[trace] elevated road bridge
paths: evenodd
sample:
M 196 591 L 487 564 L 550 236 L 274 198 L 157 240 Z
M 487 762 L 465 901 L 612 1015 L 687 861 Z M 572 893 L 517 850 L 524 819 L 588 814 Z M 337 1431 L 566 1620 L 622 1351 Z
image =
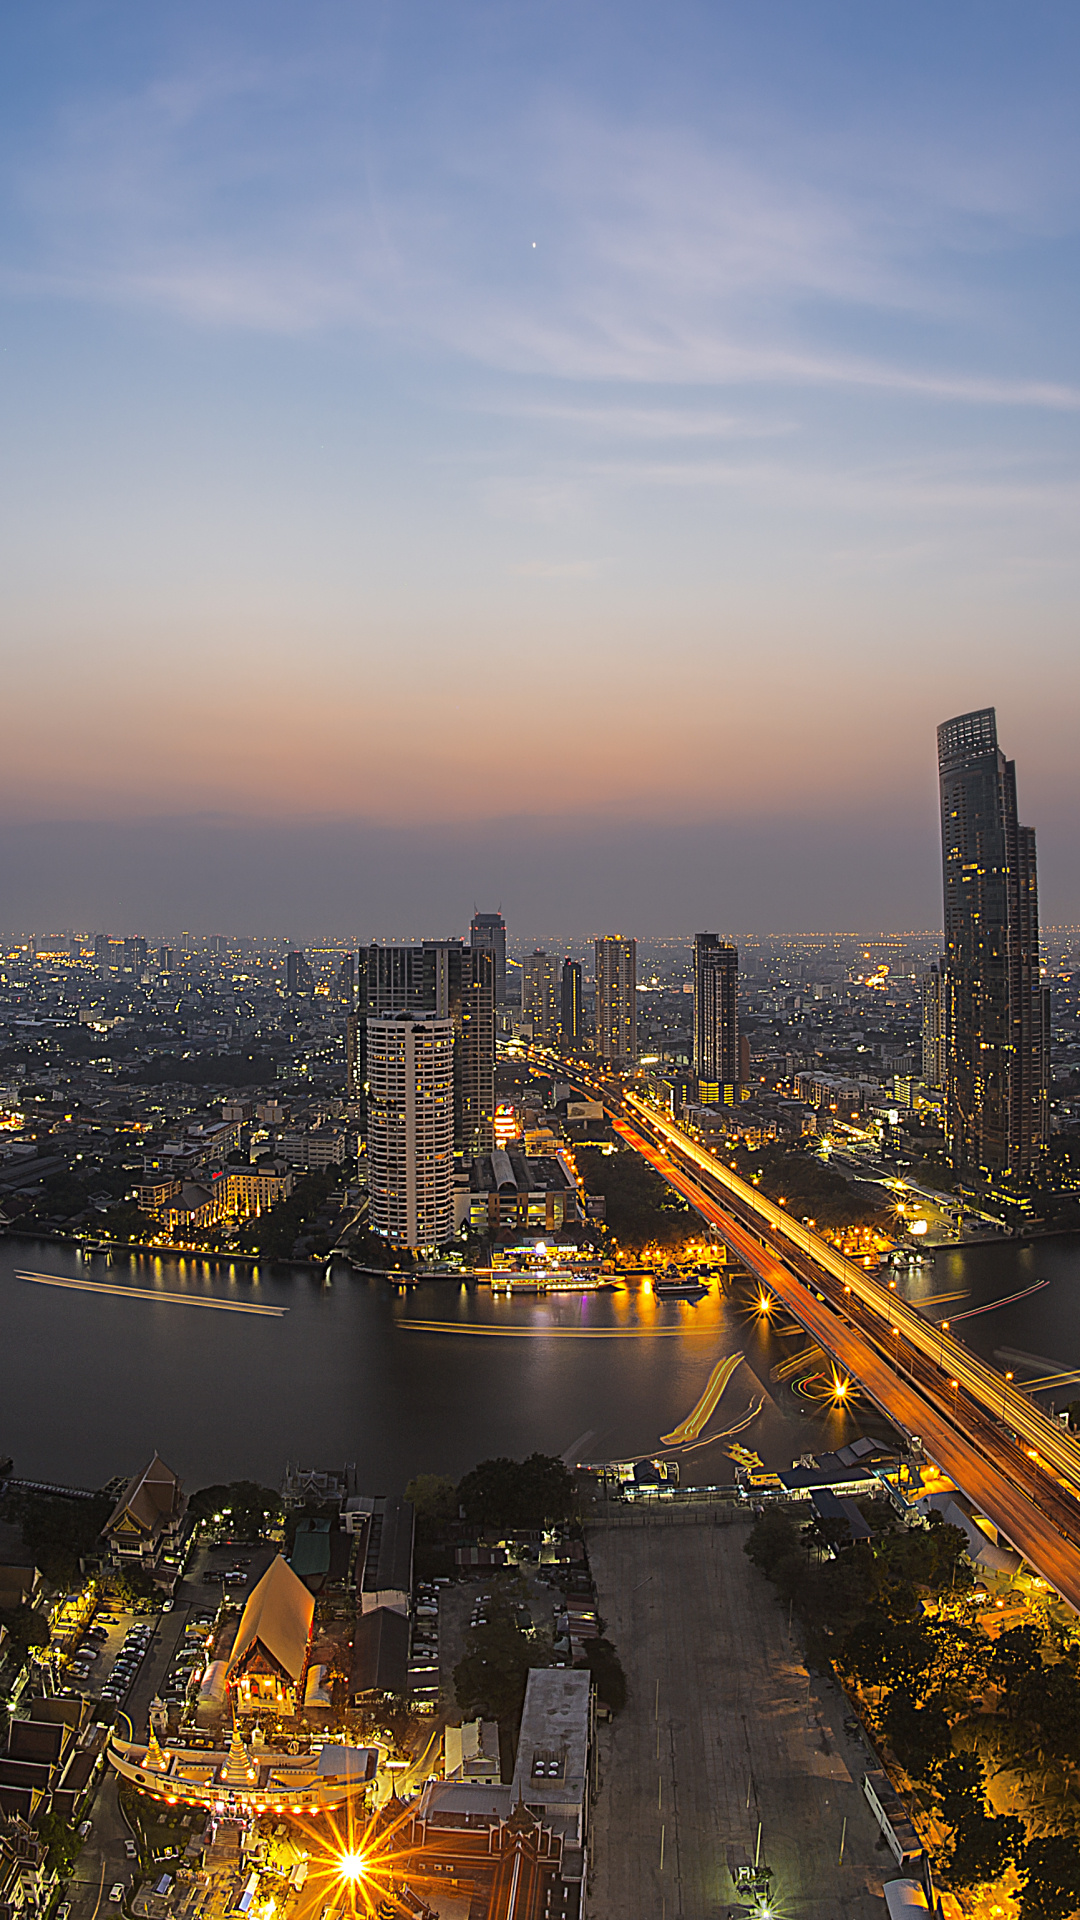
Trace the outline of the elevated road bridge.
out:
M 552 1066 L 587 1095 L 602 1102 L 623 1138 L 655 1167 L 706 1218 L 738 1259 L 762 1282 L 895 1424 L 921 1441 L 928 1455 L 1075 1609 L 1080 1612 L 1080 1445 L 993 1368 L 882 1283 L 753 1187 L 624 1083 L 534 1050 L 536 1065 Z

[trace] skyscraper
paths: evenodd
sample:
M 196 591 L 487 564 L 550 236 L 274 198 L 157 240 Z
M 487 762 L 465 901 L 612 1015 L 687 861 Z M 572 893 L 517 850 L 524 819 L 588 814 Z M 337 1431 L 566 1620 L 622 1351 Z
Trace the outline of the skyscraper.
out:
M 935 1091 L 944 1091 L 947 1081 L 947 1019 L 946 969 L 944 960 L 933 961 L 920 979 L 921 1009 L 921 1076 L 925 1087 Z
M 580 1042 L 582 1030 L 582 966 L 568 957 L 564 960 L 561 981 L 561 1001 L 560 1037 L 563 1049 L 575 1049 Z
M 455 1069 L 455 1144 L 468 1160 L 494 1147 L 495 1081 L 495 1025 L 494 1002 L 495 957 L 489 948 L 466 949 L 467 967 L 462 992 L 460 1032 L 456 1042 Z
M 453 1232 L 454 1098 L 453 1082 L 454 1030 L 451 1020 L 417 1017 L 401 1012 L 367 1019 L 369 1205 L 372 1228 L 394 1244 L 412 1250 L 436 1247 L 450 1238 Z
M 619 936 L 606 936 L 595 941 L 596 1021 L 596 1050 L 602 1061 L 620 1069 L 636 1063 L 638 1050 L 636 1007 L 636 940 Z
M 694 937 L 694 1069 L 699 1081 L 699 1099 L 705 1104 L 732 1104 L 738 1097 L 740 1058 L 737 997 L 738 975 L 738 952 L 734 945 L 721 941 L 716 934 L 705 932 Z
M 953 1165 L 959 1172 L 1025 1180 L 1035 1170 L 1046 1147 L 1048 1132 L 1049 995 L 1040 982 L 1035 832 L 1018 824 L 1014 762 L 1007 761 L 997 743 L 995 710 L 991 708 L 963 714 L 938 726 L 938 743 L 943 857 L 946 994 L 946 1136 Z
M 487 948 L 493 953 L 495 970 L 494 984 L 496 1006 L 504 1006 L 507 1002 L 506 928 L 502 914 L 475 912 L 471 923 L 470 944 L 474 949 Z
M 454 1035 L 454 1140 L 457 1151 L 468 1157 L 491 1148 L 494 1140 L 494 1106 L 495 1032 L 493 990 L 496 959 L 491 947 L 469 948 L 458 937 L 407 946 L 384 946 L 373 942 L 358 955 L 358 1026 L 356 1052 L 361 1078 L 368 1078 L 366 1028 L 372 1019 L 400 1013 L 451 1021 Z
M 548 1046 L 556 1036 L 557 1015 L 556 984 L 556 963 L 554 957 L 539 949 L 524 958 L 522 981 L 522 1021 L 531 1025 L 533 1041 Z

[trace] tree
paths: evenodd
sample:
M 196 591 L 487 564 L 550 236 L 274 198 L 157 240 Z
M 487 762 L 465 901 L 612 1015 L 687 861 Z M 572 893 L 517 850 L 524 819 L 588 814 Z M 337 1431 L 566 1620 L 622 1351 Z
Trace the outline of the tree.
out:
M 190 1509 L 198 1519 L 209 1520 L 220 1514 L 229 1521 L 231 1532 L 240 1537 L 260 1537 L 269 1526 L 280 1523 L 283 1511 L 280 1496 L 275 1491 L 249 1481 L 239 1481 L 234 1483 L 213 1485 L 200 1490 L 191 1497 Z
M 961 1886 L 974 1886 L 997 1880 L 1022 1849 L 1024 1834 L 1023 1821 L 1013 1815 L 990 1816 L 984 1813 L 970 1812 L 955 1831 L 953 1849 L 949 1863 L 952 1879 Z
M 1023 1884 L 1019 1908 L 1020 1920 L 1069 1920 L 1080 1908 L 1080 1843 L 1071 1835 L 1055 1834 L 1029 1840 L 1017 1860 Z
M 890 1687 L 900 1685 L 915 1694 L 932 1665 L 935 1652 L 933 1640 L 924 1628 L 914 1623 L 901 1623 L 871 1616 L 864 1620 L 846 1637 L 841 1650 L 842 1662 L 865 1684 Z
M 780 1561 L 799 1550 L 800 1533 L 789 1515 L 780 1509 L 768 1508 L 757 1520 L 744 1546 L 744 1551 L 751 1560 L 770 1580 Z
M 916 1779 L 925 1779 L 952 1754 L 952 1740 L 949 1720 L 941 1705 L 933 1701 L 919 1708 L 905 1689 L 898 1688 L 890 1696 L 884 1714 L 885 1731 L 890 1745 L 906 1772 Z
M 515 1725 L 520 1717 L 530 1667 L 540 1664 L 519 1624 L 508 1588 L 495 1593 L 489 1605 L 488 1625 L 470 1631 L 465 1655 L 454 1670 L 456 1699 L 463 1712 L 471 1716 L 485 1711 L 505 1726 Z
M 1070 1665 L 1060 1664 L 1020 1674 L 1006 1695 L 1006 1704 L 1010 1713 L 1024 1725 L 1037 1751 L 1050 1758 L 1075 1762 L 1080 1759 L 1080 1682 Z
M 101 1529 L 108 1519 L 112 1504 L 108 1497 L 78 1500 L 26 1492 L 13 1497 L 7 1511 L 20 1526 L 24 1548 L 29 1560 L 53 1583 L 67 1586 L 78 1577 L 80 1559 L 99 1550 Z
M 1007 1687 L 1026 1674 L 1042 1669 L 1041 1634 L 1036 1626 L 1025 1624 L 1005 1630 L 998 1637 L 991 1652 L 988 1670 L 989 1678 L 999 1685 Z
M 959 1886 L 973 1886 L 997 1879 L 1021 1849 L 1024 1836 L 1023 1822 L 1013 1815 L 993 1816 L 987 1814 L 984 1765 L 977 1754 L 965 1753 L 945 1762 L 940 1771 L 939 1782 L 943 1818 L 953 1831 L 953 1847 L 949 1862 L 951 1876 Z
M 11 1611 L 0 1614 L 0 1624 L 7 1629 L 8 1639 L 5 1643 L 4 1653 L 10 1652 L 21 1666 L 29 1649 L 43 1647 L 49 1645 L 50 1633 L 47 1621 L 30 1606 L 21 1606 Z
M 458 1496 L 454 1483 L 447 1477 L 430 1473 L 416 1475 L 406 1486 L 405 1497 L 414 1507 L 418 1525 L 434 1532 L 439 1532 L 453 1524 L 458 1515 Z
M 482 1529 L 500 1532 L 536 1529 L 568 1518 L 573 1508 L 575 1489 L 574 1478 L 559 1458 L 535 1452 L 520 1463 L 505 1457 L 481 1462 L 458 1484 L 457 1499 L 468 1521 Z

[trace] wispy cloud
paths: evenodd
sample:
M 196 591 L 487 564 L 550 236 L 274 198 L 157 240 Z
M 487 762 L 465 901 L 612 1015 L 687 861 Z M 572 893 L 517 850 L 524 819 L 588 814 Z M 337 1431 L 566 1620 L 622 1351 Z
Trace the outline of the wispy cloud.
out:
M 983 337 L 978 302 L 964 282 L 968 256 L 1002 254 L 1029 237 L 1034 214 L 1002 166 L 895 179 L 892 156 L 871 161 L 865 147 L 819 156 L 737 130 L 709 139 L 697 130 L 620 122 L 607 110 L 541 100 L 512 127 L 494 115 L 475 127 L 447 117 L 404 138 L 370 126 L 356 130 L 340 98 L 319 119 L 307 75 L 265 60 L 177 75 L 68 114 L 14 186 L 28 240 L 4 273 L 9 292 L 144 307 L 202 326 L 297 334 L 357 328 L 439 347 L 491 368 L 577 380 L 852 389 L 986 407 L 1077 411 L 1080 386 L 1026 369 L 1015 341 L 1008 352 Z M 746 438 L 781 431 L 708 408 L 699 415 L 632 408 L 577 413 L 578 424 L 633 437 Z M 908 323 L 919 330 L 898 348 Z

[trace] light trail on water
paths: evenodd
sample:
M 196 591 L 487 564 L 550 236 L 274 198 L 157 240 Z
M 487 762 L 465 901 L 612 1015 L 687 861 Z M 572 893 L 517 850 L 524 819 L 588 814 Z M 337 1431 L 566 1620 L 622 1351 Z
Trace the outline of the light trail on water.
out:
M 236 1313 L 279 1318 L 289 1311 L 287 1307 L 227 1301 L 147 1288 L 142 1288 L 72 1277 L 43 1274 L 16 1270 L 16 1279 L 32 1284 L 116 1297 Z

